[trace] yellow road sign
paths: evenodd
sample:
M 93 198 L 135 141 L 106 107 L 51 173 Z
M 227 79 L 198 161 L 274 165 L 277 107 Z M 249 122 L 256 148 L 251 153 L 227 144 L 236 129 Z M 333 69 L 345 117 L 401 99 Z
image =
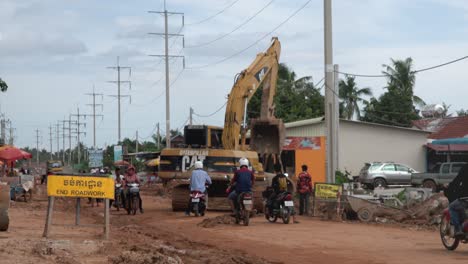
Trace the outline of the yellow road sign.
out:
M 337 194 L 342 192 L 342 186 L 340 185 L 334 184 L 320 183 L 316 183 L 315 186 L 315 197 L 321 199 L 335 199 L 339 196 Z
M 114 199 L 114 180 L 109 177 L 78 176 L 66 175 L 49 175 L 47 178 L 47 192 L 48 196 L 67 197 L 84 197 L 110 199 Z

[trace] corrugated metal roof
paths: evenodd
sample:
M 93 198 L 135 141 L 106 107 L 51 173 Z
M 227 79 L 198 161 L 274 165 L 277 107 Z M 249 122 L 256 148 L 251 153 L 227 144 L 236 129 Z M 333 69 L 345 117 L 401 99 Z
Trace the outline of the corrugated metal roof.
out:
M 317 118 L 309 119 L 286 123 L 285 124 L 288 136 L 320 136 L 325 135 L 325 126 L 324 117 L 319 117 Z M 429 133 L 431 132 L 419 129 L 387 125 L 375 123 L 358 121 L 344 119 L 340 119 L 340 123 L 344 122 L 361 125 L 374 126 L 383 127 L 393 129 L 405 130 L 413 132 Z

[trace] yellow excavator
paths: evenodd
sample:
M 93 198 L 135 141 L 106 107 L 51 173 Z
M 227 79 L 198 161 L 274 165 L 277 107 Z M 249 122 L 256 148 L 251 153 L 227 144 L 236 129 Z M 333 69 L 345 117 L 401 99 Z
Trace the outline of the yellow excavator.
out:
M 265 165 L 260 162 L 259 157 L 265 162 L 273 163 L 278 161 L 284 139 L 284 125 L 281 120 L 274 117 L 274 111 L 273 98 L 275 94 L 279 59 L 280 55 L 280 41 L 275 37 L 266 52 L 259 53 L 249 67 L 237 75 L 226 106 L 224 128 L 201 125 L 189 125 L 184 127 L 184 145 L 163 149 L 160 158 L 159 177 L 166 183 L 171 180 L 178 180 L 178 184 L 173 188 L 172 197 L 172 207 L 174 211 L 186 210 L 189 193 L 188 181 L 190 177 L 192 168 L 197 160 L 202 160 L 207 171 L 213 182 L 208 191 L 208 197 L 207 208 L 211 210 L 222 210 L 229 209 L 225 191 L 238 164 L 240 158 L 247 158 L 252 168 L 255 172 L 256 180 L 254 186 L 255 210 L 263 211 L 261 193 L 270 181 L 272 174 L 265 172 Z M 247 104 L 259 87 L 262 88 L 261 110 L 260 117 L 251 121 L 250 126 L 247 125 Z M 249 128 L 250 130 L 250 142 L 247 142 Z

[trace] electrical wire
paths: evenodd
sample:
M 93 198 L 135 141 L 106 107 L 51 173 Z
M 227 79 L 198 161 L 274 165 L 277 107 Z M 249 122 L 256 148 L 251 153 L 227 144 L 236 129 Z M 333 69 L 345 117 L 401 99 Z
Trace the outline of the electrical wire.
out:
M 208 115 L 200 115 L 194 112 L 193 114 L 199 117 L 204 118 L 210 117 L 214 115 L 224 108 L 225 105 L 226 107 L 227 102 L 227 100 L 223 105 L 214 112 Z
M 238 2 L 240 0 L 236 0 L 232 2 L 227 6 L 213 15 L 210 16 L 206 18 L 193 23 L 191 23 L 185 24 L 189 26 L 200 24 L 210 20 L 223 13 L 228 9 Z
M 216 65 L 226 61 L 236 56 L 241 54 L 254 46 L 262 40 L 269 36 L 275 31 L 285 24 L 286 23 L 292 18 L 309 4 L 312 0 L 308 0 L 298 9 L 278 25 L 269 32 L 264 35 L 253 43 L 245 48 L 233 54 L 218 61 L 208 64 L 192 67 L 186 67 L 186 69 L 198 69 L 205 68 L 207 67 Z
M 427 71 L 445 66 L 458 62 L 463 60 L 468 59 L 468 56 L 465 56 L 458 58 L 444 63 L 433 66 L 412 71 L 410 72 L 414 74 L 422 72 Z M 388 76 L 384 74 L 378 75 L 362 74 L 346 73 L 348 72 L 335 71 L 336 73 L 348 76 L 362 77 L 377 78 L 386 77 Z
M 222 35 L 210 41 L 193 45 L 184 47 L 186 48 L 197 48 L 209 45 L 226 37 L 231 34 L 235 32 L 239 29 L 245 25 L 257 16 L 262 12 L 276 0 L 272 0 L 269 2 L 263 7 L 259 10 L 252 16 L 239 25 L 229 32 Z
M 149 101 L 148 103 L 138 104 L 132 104 L 132 106 L 141 107 L 142 107 L 146 106 L 155 102 L 164 95 L 166 91 L 164 90 L 154 98 Z M 170 86 L 171 88 L 178 79 L 179 79 L 182 74 L 184 69 L 182 69 L 172 81 L 170 84 Z

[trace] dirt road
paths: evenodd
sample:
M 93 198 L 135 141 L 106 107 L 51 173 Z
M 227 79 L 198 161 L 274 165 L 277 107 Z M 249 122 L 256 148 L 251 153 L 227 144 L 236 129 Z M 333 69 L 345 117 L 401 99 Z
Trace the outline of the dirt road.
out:
M 111 216 L 111 238 L 108 242 L 100 239 L 101 229 L 78 227 L 62 227 L 54 226 L 50 240 L 41 238 L 45 217 L 46 202 L 44 197 L 38 197 L 31 203 L 15 203 L 10 211 L 11 225 L 9 232 L 0 233 L 0 263 L 59 263 L 66 264 L 89 263 L 340 263 L 445 263 L 465 263 L 468 259 L 468 245 L 461 245 L 456 252 L 448 252 L 442 246 L 437 232 L 380 225 L 369 225 L 357 223 L 326 222 L 311 218 L 300 218 L 301 223 L 285 225 L 281 223 L 271 224 L 261 217 L 253 218 L 250 226 L 246 227 L 229 224 L 215 224 L 214 217 L 229 220 L 220 213 L 209 213 L 205 218 L 204 227 L 200 225 L 202 218 L 188 217 L 179 212 L 175 213 L 170 210 L 170 199 L 148 194 L 144 196 L 145 213 L 132 216 L 113 210 Z M 58 202 L 54 223 L 73 224 L 73 207 L 70 201 L 64 200 Z M 83 209 L 83 224 L 93 224 L 102 222 L 102 208 L 93 208 L 86 204 Z

